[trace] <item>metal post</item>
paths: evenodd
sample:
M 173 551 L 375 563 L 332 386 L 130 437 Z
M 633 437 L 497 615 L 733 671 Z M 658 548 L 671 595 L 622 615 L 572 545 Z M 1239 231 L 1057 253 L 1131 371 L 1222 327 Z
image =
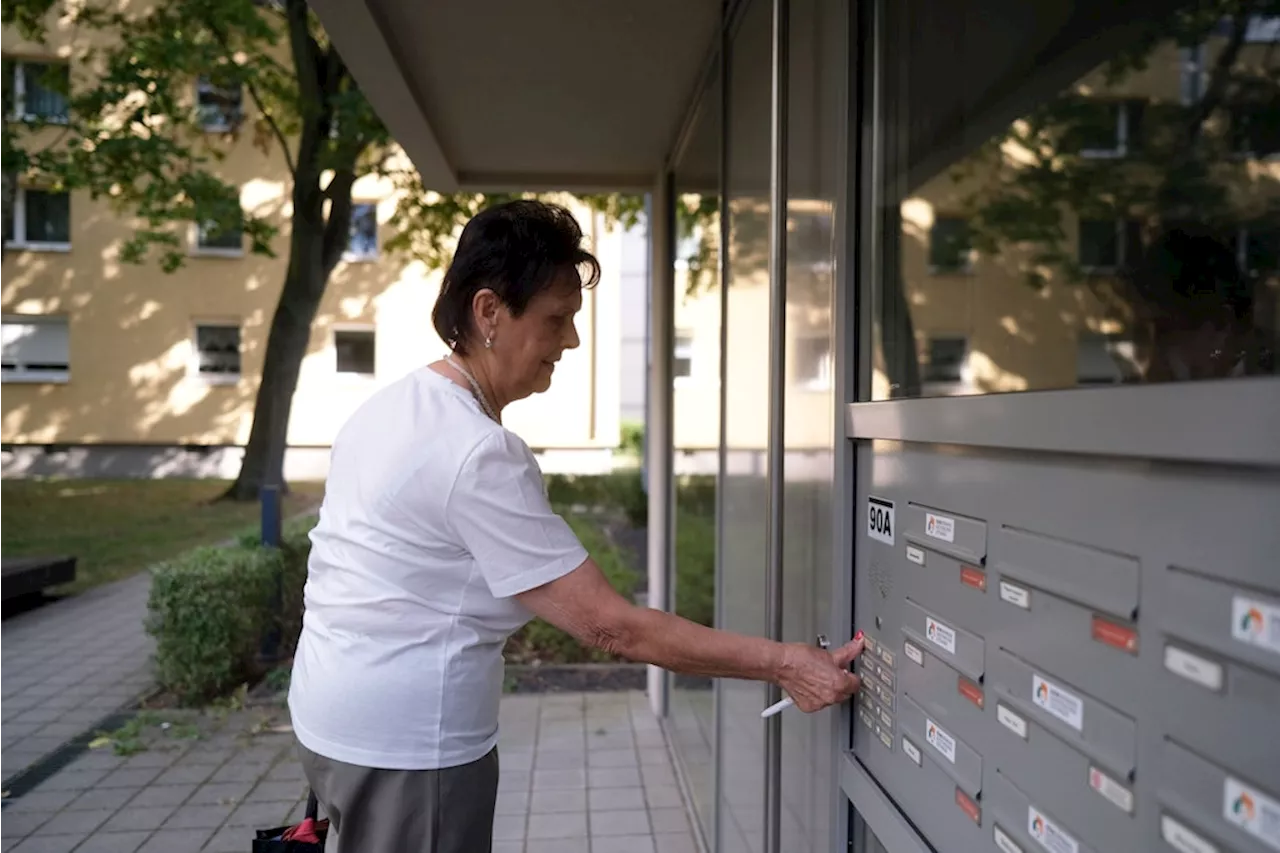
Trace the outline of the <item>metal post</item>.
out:
M 769 402 L 767 459 L 767 480 L 769 488 L 769 507 L 767 537 L 766 608 L 768 632 L 772 639 L 781 640 L 783 632 L 783 583 L 785 407 L 787 175 L 789 0 L 772 0 L 772 111 L 769 246 L 770 317 Z M 765 850 L 769 853 L 779 853 L 781 846 L 781 799 L 780 795 L 782 714 L 776 714 L 767 721 L 765 745 Z M 781 700 L 781 689 L 776 685 L 769 685 L 768 705 Z
M 282 539 L 281 490 L 278 485 L 265 485 L 260 488 L 260 539 L 262 548 L 279 548 Z M 274 576 L 271 606 L 271 621 L 262 639 L 259 657 L 261 663 L 269 665 L 278 662 L 281 636 L 279 622 L 283 606 L 283 596 L 282 579 L 278 571 Z

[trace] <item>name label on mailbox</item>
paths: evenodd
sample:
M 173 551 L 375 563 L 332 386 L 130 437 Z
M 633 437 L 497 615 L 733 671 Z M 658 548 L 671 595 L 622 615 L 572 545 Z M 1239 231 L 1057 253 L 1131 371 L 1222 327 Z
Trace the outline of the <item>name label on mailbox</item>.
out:
M 954 655 L 956 650 L 956 632 L 948 626 L 931 617 L 927 617 L 926 624 L 926 637 L 934 644 Z
M 1028 813 L 1028 834 L 1050 853 L 1079 853 L 1079 846 L 1077 841 L 1070 835 L 1064 831 L 1034 806 L 1029 806 Z
M 933 538 L 950 543 L 954 543 L 955 535 L 955 519 L 932 513 L 926 513 L 926 534 Z
M 1261 601 L 1240 596 L 1234 596 L 1232 604 L 1232 636 L 1237 641 L 1256 646 L 1271 652 L 1280 654 L 1280 607 L 1273 606 Z
M 1237 826 L 1275 850 L 1280 850 L 1280 804 L 1258 790 L 1228 776 L 1224 784 L 1223 816 L 1225 820 Z
M 1082 731 L 1084 706 L 1081 698 L 1036 674 L 1033 674 L 1033 700 L 1036 705 L 1078 731 Z
M 877 497 L 868 497 L 867 532 L 869 537 L 891 546 L 895 544 L 895 506 L 893 502 Z
M 1209 842 L 1173 818 L 1164 814 L 1161 819 L 1161 831 L 1163 839 L 1172 847 L 1182 853 L 1219 853 L 1217 846 Z
M 956 740 L 933 721 L 926 717 L 926 738 L 929 744 L 945 757 L 950 763 L 954 764 L 956 756 Z

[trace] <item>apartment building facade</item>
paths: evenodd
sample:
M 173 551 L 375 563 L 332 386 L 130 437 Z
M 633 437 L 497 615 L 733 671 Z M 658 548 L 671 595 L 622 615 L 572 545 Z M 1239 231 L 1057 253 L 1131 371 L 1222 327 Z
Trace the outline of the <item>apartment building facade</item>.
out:
M 154 258 L 139 265 L 122 261 L 119 247 L 132 233 L 133 222 L 107 202 L 22 181 L 17 189 L 11 225 L 3 237 L 3 453 L 5 473 L 233 476 L 249 429 L 269 326 L 288 266 L 289 175 L 278 148 L 263 152 L 248 134 L 230 134 L 226 114 L 253 110 L 245 93 L 219 90 L 204 78 L 190 84 L 191 104 L 211 146 L 221 152 L 220 177 L 239 188 L 242 207 L 280 227 L 269 257 L 250 252 L 241 234 L 216 234 L 194 222 L 178 231 L 186 253 L 181 269 L 166 274 Z M 442 271 L 385 251 L 397 200 L 390 181 L 367 175 L 356 183 L 349 245 L 328 284 L 301 368 L 288 432 L 287 477 L 322 478 L 333 438 L 346 417 L 373 391 L 440 356 L 446 349 L 429 322 Z M 585 298 L 578 324 L 582 345 L 565 356 L 552 391 L 512 405 L 506 422 L 540 453 L 545 470 L 589 472 L 610 469 L 624 411 L 642 417 L 646 362 L 635 359 L 636 338 L 643 356 L 647 257 L 635 248 L 644 224 L 627 231 L 565 195 L 602 263 L 603 279 Z M 29 44 L 8 28 L 4 34 L 4 84 L 13 106 L 7 120 L 56 124 L 68 109 L 63 92 L 89 72 L 73 65 L 79 50 L 72 37 L 56 28 L 47 44 Z M 31 143 L 58 131 L 46 126 Z

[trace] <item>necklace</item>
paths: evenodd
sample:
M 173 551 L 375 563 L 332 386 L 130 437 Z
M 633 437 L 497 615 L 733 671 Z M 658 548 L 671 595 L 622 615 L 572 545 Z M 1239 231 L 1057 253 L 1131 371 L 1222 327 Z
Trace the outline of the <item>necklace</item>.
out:
M 498 416 L 489 403 L 486 396 L 474 376 L 449 354 L 445 360 L 467 380 L 471 386 L 474 395 L 487 415 L 496 422 L 501 423 Z

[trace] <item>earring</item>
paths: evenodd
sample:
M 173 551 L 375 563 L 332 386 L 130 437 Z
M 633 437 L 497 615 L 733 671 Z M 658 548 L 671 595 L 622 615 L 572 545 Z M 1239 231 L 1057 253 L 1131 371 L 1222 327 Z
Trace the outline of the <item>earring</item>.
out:
M 484 344 L 486 349 L 492 348 L 492 343 L 493 341 L 491 333 L 490 335 L 486 336 L 485 342 Z

